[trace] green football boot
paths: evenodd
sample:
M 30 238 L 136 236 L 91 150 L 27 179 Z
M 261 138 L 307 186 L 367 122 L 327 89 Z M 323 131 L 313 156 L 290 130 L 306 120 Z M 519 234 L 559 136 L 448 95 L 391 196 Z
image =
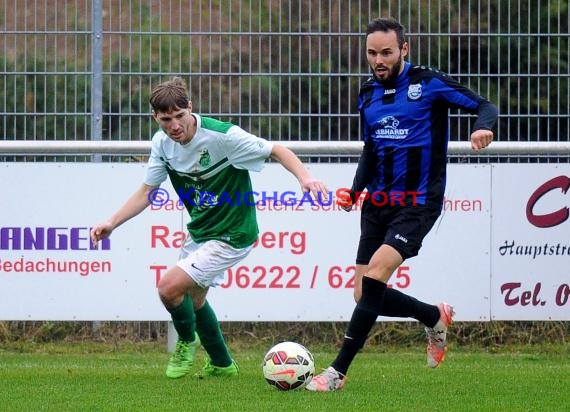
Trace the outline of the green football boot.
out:
M 174 351 L 169 360 L 166 371 L 166 376 L 173 379 L 180 378 L 188 374 L 194 362 L 195 353 L 200 344 L 201 343 L 196 333 L 194 342 L 187 342 L 179 340 L 177 342 Z
M 233 377 L 238 375 L 239 369 L 237 364 L 233 359 L 231 364 L 226 367 L 222 367 L 216 366 L 211 363 L 210 359 L 207 359 L 205 364 L 201 371 L 195 374 L 196 378 L 203 379 L 211 377 Z

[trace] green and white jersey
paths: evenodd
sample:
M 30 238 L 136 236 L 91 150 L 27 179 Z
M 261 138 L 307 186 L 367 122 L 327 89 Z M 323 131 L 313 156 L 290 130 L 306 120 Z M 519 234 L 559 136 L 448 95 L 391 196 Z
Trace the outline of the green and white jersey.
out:
M 259 231 L 249 171 L 260 171 L 272 150 L 272 143 L 264 139 L 257 137 L 230 123 L 194 114 L 197 122 L 197 130 L 191 141 L 185 145 L 174 142 L 161 130 L 153 135 L 151 153 L 144 183 L 153 186 L 158 186 L 169 176 L 178 196 L 189 212 L 191 220 L 187 226 L 190 235 L 195 242 L 202 242 L 213 239 L 223 241 L 237 248 L 243 248 L 255 242 Z

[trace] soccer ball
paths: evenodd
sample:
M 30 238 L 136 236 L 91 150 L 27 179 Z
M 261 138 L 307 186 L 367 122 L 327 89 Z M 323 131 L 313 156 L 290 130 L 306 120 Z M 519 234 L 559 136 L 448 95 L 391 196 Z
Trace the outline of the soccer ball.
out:
M 285 391 L 304 388 L 310 381 L 314 375 L 315 368 L 312 354 L 303 346 L 297 343 L 288 341 L 289 342 L 282 342 L 272 347 L 265 356 L 262 367 L 264 378 L 270 385 L 274 386 L 280 390 Z

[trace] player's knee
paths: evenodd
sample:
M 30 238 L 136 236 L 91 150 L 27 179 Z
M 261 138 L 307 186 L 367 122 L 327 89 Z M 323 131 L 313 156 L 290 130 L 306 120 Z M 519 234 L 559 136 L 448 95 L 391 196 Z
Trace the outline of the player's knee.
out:
M 197 296 L 198 297 L 193 297 L 193 303 L 195 312 L 196 311 L 200 310 L 204 306 L 206 301 L 205 297 Z
M 368 267 L 367 276 L 382 282 L 387 283 L 394 272 L 398 267 L 401 263 L 401 260 L 395 261 L 391 261 L 382 259 L 372 260 Z
M 158 293 L 161 300 L 165 306 L 175 306 L 181 298 L 183 298 L 184 293 L 180 289 L 179 287 L 169 279 L 165 277 L 160 280 L 157 286 Z

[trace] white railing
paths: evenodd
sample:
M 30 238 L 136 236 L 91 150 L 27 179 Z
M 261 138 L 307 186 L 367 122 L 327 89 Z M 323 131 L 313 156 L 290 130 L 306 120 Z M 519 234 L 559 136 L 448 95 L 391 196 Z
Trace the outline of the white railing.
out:
M 104 154 L 123 155 L 130 154 L 149 154 L 151 145 L 150 141 L 27 141 L 0 141 L 0 155 L 63 155 Z M 526 156 L 541 156 L 545 155 L 558 156 L 570 156 L 570 142 L 494 142 L 487 148 L 479 152 L 473 151 L 469 142 L 450 142 L 448 151 L 449 155 L 474 155 L 478 154 L 489 156 L 505 155 Z M 278 141 L 299 155 L 357 155 L 362 151 L 362 142 L 321 141 L 317 142 Z

